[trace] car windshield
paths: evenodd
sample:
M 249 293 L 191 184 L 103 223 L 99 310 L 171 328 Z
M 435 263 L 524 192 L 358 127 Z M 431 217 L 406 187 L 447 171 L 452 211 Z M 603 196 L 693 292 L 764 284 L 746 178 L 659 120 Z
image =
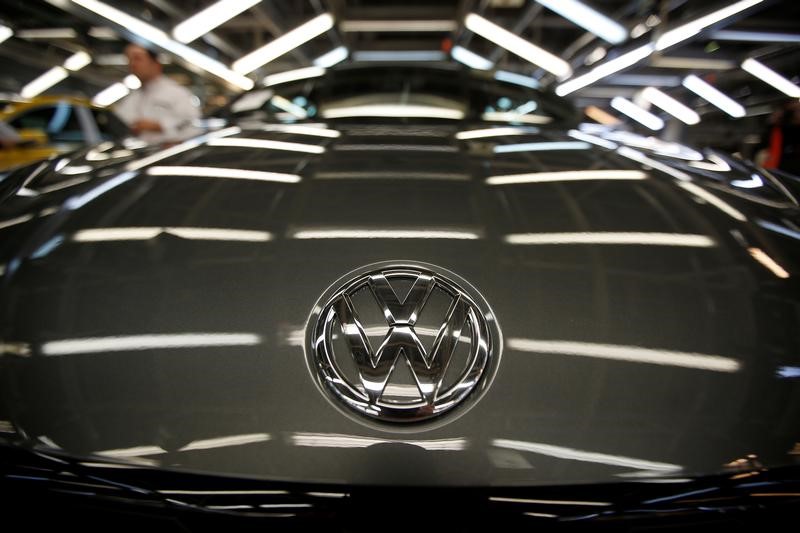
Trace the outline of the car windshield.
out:
M 457 68 L 394 65 L 390 66 L 353 66 L 328 70 L 312 67 L 265 77 L 262 86 L 242 95 L 221 113 L 229 118 L 251 118 L 272 121 L 292 122 L 307 120 L 375 120 L 396 119 L 419 121 L 443 121 L 464 120 L 544 125 L 574 121 L 576 114 L 573 108 L 562 99 L 537 89 L 535 80 L 529 77 L 500 71 L 494 73 L 469 71 Z

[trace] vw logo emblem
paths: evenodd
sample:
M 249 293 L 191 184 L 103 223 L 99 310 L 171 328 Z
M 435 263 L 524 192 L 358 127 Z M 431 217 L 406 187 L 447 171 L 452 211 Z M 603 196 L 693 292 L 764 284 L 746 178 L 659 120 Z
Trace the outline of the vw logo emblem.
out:
M 351 272 L 339 280 L 320 298 L 311 315 L 306 334 L 306 352 L 308 365 L 320 389 L 339 406 L 378 422 L 409 423 L 425 421 L 452 411 L 463 412 L 483 394 L 493 378 L 500 356 L 501 341 L 499 328 L 489 305 L 469 283 L 445 269 L 421 263 L 393 262 L 373 265 Z

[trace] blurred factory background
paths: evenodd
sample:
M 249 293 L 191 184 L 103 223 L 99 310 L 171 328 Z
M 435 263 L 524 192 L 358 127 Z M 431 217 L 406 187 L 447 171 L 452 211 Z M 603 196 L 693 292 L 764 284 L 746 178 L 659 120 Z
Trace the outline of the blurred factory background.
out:
M 132 40 L 159 52 L 167 75 L 189 88 L 206 114 L 227 103 L 231 97 L 258 84 L 268 75 L 309 67 L 326 67 L 341 62 L 407 61 L 412 62 L 461 62 L 471 68 L 496 71 L 523 84 L 541 87 L 573 101 L 584 111 L 586 122 L 617 123 L 643 134 L 736 152 L 751 157 L 771 114 L 790 99 L 799 99 L 800 2 L 760 0 L 723 1 L 661 0 L 270 0 L 2 0 L 0 12 L 0 90 L 5 101 L 48 95 L 79 95 L 108 106 L 138 86 L 138 80 L 129 76 L 123 47 Z

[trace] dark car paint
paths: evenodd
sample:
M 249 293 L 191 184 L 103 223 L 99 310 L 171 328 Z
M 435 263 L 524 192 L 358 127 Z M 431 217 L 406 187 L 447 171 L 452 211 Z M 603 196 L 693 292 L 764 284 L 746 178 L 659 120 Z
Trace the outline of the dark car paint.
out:
M 35 193 L 10 197 L 0 207 L 0 260 L 5 265 L 0 290 L 0 418 L 4 445 L 96 461 L 115 460 L 170 471 L 344 487 L 562 487 L 564 491 L 588 484 L 638 486 L 641 479 L 701 480 L 766 475 L 797 463 L 800 413 L 800 344 L 797 333 L 800 219 L 796 199 L 778 179 L 742 161 L 708 151 L 702 164 L 590 135 L 547 128 L 526 135 L 457 141 L 456 132 L 490 127 L 486 124 L 330 123 L 338 139 L 231 127 L 137 159 L 126 152 L 99 169 L 79 153 L 68 164 L 92 166 L 85 181 L 52 188 L 67 179 L 51 164 L 32 180 L 15 173 L 4 184 L 12 193 L 23 185 Z M 378 425 L 345 417 L 318 392 L 304 360 L 303 334 L 313 304 L 334 280 L 358 267 L 387 260 L 412 260 L 437 265 L 462 276 L 488 300 L 503 328 L 501 367 L 487 393 L 467 414 L 433 428 Z M 493 176 L 587 170 L 642 171 L 645 179 L 553 181 L 502 185 L 486 183 Z M 218 167 L 299 176 L 295 183 L 147 173 L 149 168 L 170 166 Z M 215 138 L 277 140 L 325 148 L 319 153 L 212 145 Z M 495 145 L 582 140 L 583 149 L 494 153 Z M 618 240 L 662 240 L 660 245 L 590 242 L 611 235 Z M 88 353 L 62 342 L 77 339 L 96 343 Z M 226 340 L 202 347 L 204 333 Z M 455 238 L 420 238 L 420 230 Z M 128 227 L 127 238 L 107 231 Z M 387 238 L 399 230 L 415 237 Z M 195 345 L 176 347 L 190 337 Z

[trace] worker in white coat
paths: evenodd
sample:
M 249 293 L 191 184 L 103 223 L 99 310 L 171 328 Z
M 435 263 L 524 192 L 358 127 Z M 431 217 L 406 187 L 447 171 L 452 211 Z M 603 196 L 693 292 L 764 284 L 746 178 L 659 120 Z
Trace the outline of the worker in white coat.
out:
M 163 74 L 163 68 L 154 52 L 134 44 L 126 46 L 125 53 L 129 62 L 129 69 L 141 82 L 141 87 L 130 94 L 114 107 L 115 112 L 131 129 L 132 133 L 148 143 L 177 142 L 188 138 L 201 131 L 193 124 L 200 116 L 200 111 L 197 105 L 197 99 L 189 90 Z

